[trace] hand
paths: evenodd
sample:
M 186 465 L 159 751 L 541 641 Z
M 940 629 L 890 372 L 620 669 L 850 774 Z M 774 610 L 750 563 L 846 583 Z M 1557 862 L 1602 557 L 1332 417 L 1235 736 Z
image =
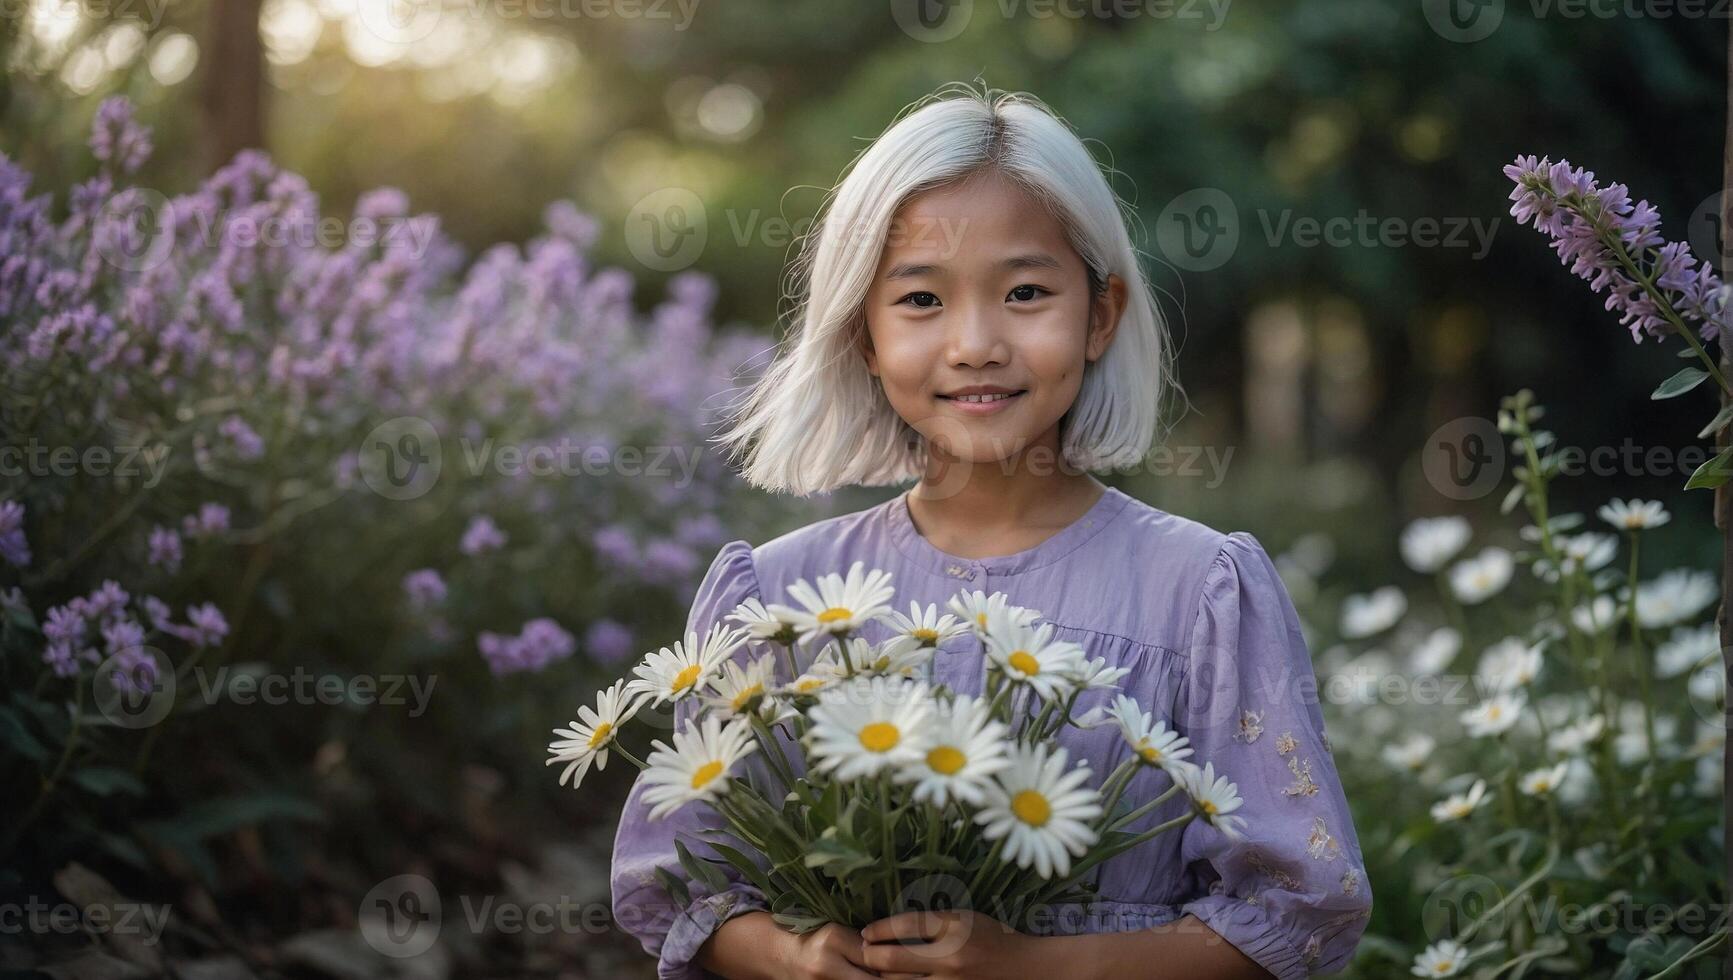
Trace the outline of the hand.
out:
M 837 923 L 830 923 L 803 935 L 785 934 L 792 940 L 786 947 L 783 975 L 794 980 L 870 980 L 877 975 L 867 970 L 863 951 L 865 944 L 860 932 Z
M 987 978 L 1020 977 L 1038 973 L 1032 966 L 1035 940 L 988 915 L 972 911 L 905 912 L 869 924 L 861 933 L 864 940 L 865 966 L 886 978 L 926 977 L 935 980 L 983 980 Z

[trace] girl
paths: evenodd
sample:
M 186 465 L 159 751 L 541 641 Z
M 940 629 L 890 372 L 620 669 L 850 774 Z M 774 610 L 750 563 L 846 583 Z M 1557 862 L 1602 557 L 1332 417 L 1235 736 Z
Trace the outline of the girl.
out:
M 1012 603 L 1034 607 L 1089 656 L 1128 671 L 1119 688 L 1190 741 L 1194 756 L 1237 781 L 1247 826 L 1237 842 L 1199 819 L 1100 865 L 1096 904 L 1050 908 L 1038 921 L 999 924 L 982 914 L 905 913 L 856 931 L 834 924 L 798 937 L 774 923 L 761 894 L 742 880 L 676 908 L 653 870 L 680 872 L 673 841 L 709 854 L 691 831 L 721 821 L 696 804 L 653 823 L 635 785 L 620 820 L 611 877 L 614 919 L 659 958 L 660 977 L 800 978 L 1064 976 L 1299 977 L 1344 966 L 1364 931 L 1372 900 L 1355 831 L 1332 759 L 1298 617 L 1266 551 L 1249 532 L 1224 533 L 1151 507 L 1099 482 L 1089 473 L 1138 463 L 1156 438 L 1160 405 L 1171 387 L 1165 326 L 1142 275 L 1115 196 L 1079 138 L 1031 96 L 945 87 L 865 149 L 835 191 L 801 261 L 805 287 L 794 333 L 723 435 L 753 485 L 803 496 L 850 484 L 917 483 L 879 506 L 806 526 L 758 546 L 728 542 L 708 569 L 686 627 L 701 636 L 747 599 L 781 603 L 790 584 L 862 563 L 892 572 L 897 606 L 944 604 L 960 590 L 1006 593 Z M 983 668 L 977 643 L 966 637 L 932 660 L 932 680 L 978 696 Z M 1068 753 L 1105 775 L 1130 751 L 1115 730 L 1063 730 Z M 1142 767 L 1126 798 L 1153 798 L 1172 784 L 1159 767 Z M 1187 812 L 1183 792 L 1132 829 L 1146 829 Z M 873 622 L 860 635 L 878 643 L 887 628 Z M 1109 692 L 1086 693 L 1078 713 Z

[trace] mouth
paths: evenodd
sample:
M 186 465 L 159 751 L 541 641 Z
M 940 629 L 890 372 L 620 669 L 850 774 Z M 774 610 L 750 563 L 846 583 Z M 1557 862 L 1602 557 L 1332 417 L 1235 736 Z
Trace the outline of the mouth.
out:
M 1023 390 L 1000 390 L 997 391 L 973 392 L 936 396 L 941 400 L 956 406 L 957 410 L 970 415 L 982 415 L 993 414 L 1007 409 L 1011 403 L 1027 392 Z
M 938 394 L 938 398 L 967 404 L 989 404 L 1014 398 L 1026 393 L 1024 389 L 1014 389 L 985 387 L 976 389 L 967 389 L 949 394 Z

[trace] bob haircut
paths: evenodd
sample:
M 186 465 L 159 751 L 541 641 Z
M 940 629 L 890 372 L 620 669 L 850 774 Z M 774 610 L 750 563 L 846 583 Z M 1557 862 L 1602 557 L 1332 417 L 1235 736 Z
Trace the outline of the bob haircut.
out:
M 877 486 L 918 480 L 927 468 L 927 441 L 896 413 L 863 359 L 864 303 L 895 214 L 911 197 L 991 169 L 1003 174 L 1040 201 L 1059 222 L 1086 267 L 1092 293 L 1102 293 L 1109 273 L 1127 283 L 1127 304 L 1108 350 L 1086 367 L 1078 396 L 1059 422 L 1064 460 L 1080 470 L 1100 471 L 1137 465 L 1157 436 L 1163 400 L 1175 389 L 1165 322 L 1142 273 L 1121 206 L 1096 162 L 1069 126 L 1032 95 L 950 83 L 912 105 L 853 162 L 828 196 L 790 274 L 796 300 L 790 334 L 778 345 L 772 361 L 716 437 L 754 487 L 803 497 L 849 485 Z

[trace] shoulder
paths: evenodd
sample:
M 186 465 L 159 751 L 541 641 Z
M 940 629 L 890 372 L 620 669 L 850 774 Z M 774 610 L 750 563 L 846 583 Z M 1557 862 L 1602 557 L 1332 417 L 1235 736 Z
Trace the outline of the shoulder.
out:
M 752 547 L 743 540 L 734 541 L 722 547 L 732 566 L 749 565 L 756 583 L 767 594 L 779 595 L 793 582 L 833 571 L 844 571 L 853 560 L 868 560 L 870 564 L 883 565 L 894 560 L 895 552 L 888 540 L 886 510 L 900 499 L 893 497 L 888 501 L 856 511 L 818 520 L 786 532 Z

